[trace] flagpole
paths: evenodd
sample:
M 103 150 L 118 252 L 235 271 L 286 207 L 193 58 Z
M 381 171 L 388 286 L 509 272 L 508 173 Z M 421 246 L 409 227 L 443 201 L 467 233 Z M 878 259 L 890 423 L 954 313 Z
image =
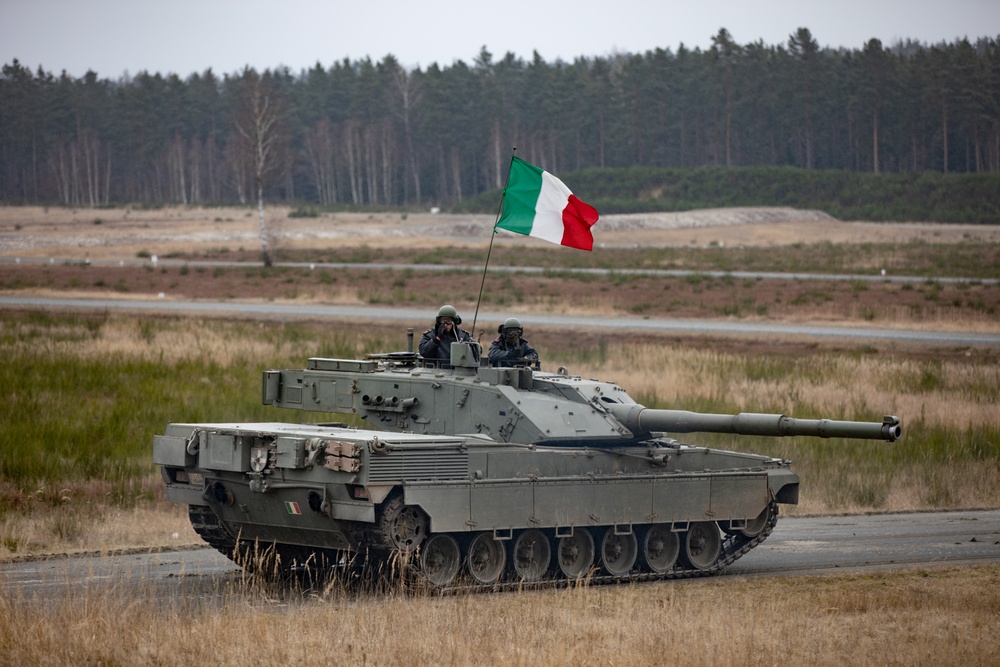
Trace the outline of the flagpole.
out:
M 486 274 L 491 254 L 494 239 L 496 235 L 496 226 L 502 213 L 505 194 L 506 189 L 508 185 L 516 147 L 512 147 L 512 151 L 511 160 L 508 167 L 508 171 L 501 194 L 500 203 L 498 207 L 494 224 L 492 231 L 486 259 L 478 298 L 472 326 L 472 334 L 475 335 L 475 329 L 484 288 Z

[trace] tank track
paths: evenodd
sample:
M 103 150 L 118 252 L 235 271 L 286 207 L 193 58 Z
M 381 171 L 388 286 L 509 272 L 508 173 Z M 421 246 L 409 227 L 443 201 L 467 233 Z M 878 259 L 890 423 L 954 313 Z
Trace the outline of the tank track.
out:
M 659 581 L 712 576 L 720 573 L 744 555 L 760 544 L 772 533 L 778 517 L 777 505 L 772 502 L 766 526 L 759 534 L 751 538 L 738 533 L 726 536 L 723 540 L 719 558 L 711 567 L 704 569 L 685 568 L 678 562 L 672 570 L 663 573 L 633 572 L 622 576 L 598 575 L 586 577 L 587 585 L 606 585 L 636 582 Z M 573 585 L 575 581 L 555 576 L 543 579 L 536 582 L 510 581 L 503 581 L 490 585 L 477 585 L 461 584 L 445 587 L 436 587 L 421 579 L 422 575 L 417 570 L 414 580 L 416 584 L 430 587 L 436 592 L 477 592 L 522 590 L 527 588 L 540 589 Z
M 635 572 L 620 576 L 596 575 L 586 577 L 587 585 L 602 585 L 691 578 L 711 576 L 718 574 L 763 542 L 773 532 L 778 516 L 777 504 L 771 504 L 766 525 L 760 533 L 753 537 L 748 537 L 740 533 L 728 534 L 723 537 L 719 559 L 710 567 L 705 569 L 685 568 L 679 561 L 672 570 L 663 573 Z M 190 505 L 189 512 L 192 527 L 205 542 L 242 567 L 246 567 L 243 556 L 250 545 L 245 543 L 237 551 L 237 540 L 228 532 L 209 506 Z M 460 580 L 457 584 L 441 587 L 433 586 L 424 580 L 418 567 L 414 567 L 409 582 L 418 587 L 430 587 L 436 592 L 445 593 L 502 591 L 559 587 L 571 585 L 576 582 L 557 576 L 552 576 L 531 582 L 517 581 L 503 581 L 486 585 L 469 584 Z M 387 540 L 370 552 L 375 561 L 390 556 L 392 551 Z M 381 530 L 375 529 L 367 537 L 385 537 Z M 291 549 L 289 545 L 277 545 Z
M 189 519 L 194 530 L 204 541 L 245 570 L 269 575 L 280 573 L 284 574 L 303 573 L 313 576 L 325 568 L 332 568 L 340 559 L 340 554 L 331 550 L 317 548 L 313 549 L 287 544 L 262 545 L 258 552 L 258 545 L 248 540 L 237 540 L 224 526 L 209 506 L 189 505 Z
M 188 505 L 190 523 L 195 531 L 203 540 L 228 558 L 234 559 L 236 548 L 236 540 L 224 527 L 210 507 L 199 505 Z

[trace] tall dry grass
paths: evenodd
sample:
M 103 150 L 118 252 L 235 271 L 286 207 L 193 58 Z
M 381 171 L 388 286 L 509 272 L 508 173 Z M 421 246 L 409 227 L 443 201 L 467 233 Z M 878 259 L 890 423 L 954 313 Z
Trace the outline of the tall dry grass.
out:
M 301 368 L 309 356 L 347 357 L 404 348 L 404 334 L 399 328 L 339 323 L 232 322 L 213 319 L 132 317 L 123 315 L 68 316 L 2 311 L 0 319 L 0 382 L 7 390 L 0 417 L 0 559 L 63 551 L 95 551 L 149 545 L 168 546 L 198 542 L 181 509 L 164 502 L 162 481 L 150 458 L 152 437 L 170 421 L 272 421 L 345 419 L 342 415 L 294 413 L 260 405 L 260 371 L 269 368 Z M 1000 507 L 1000 367 L 994 364 L 855 353 L 818 352 L 800 356 L 726 352 L 665 342 L 661 344 L 608 342 L 568 346 L 538 345 L 547 369 L 563 365 L 581 376 L 615 380 L 646 406 L 713 412 L 775 412 L 802 418 L 881 420 L 883 414 L 897 414 L 903 421 L 905 437 L 897 443 L 800 438 L 778 439 L 690 434 L 683 442 L 744 450 L 790 459 L 802 479 L 800 505 L 782 508 L 790 514 Z
M 957 430 L 971 426 L 1000 427 L 1000 412 L 993 409 L 1000 401 L 1000 366 L 990 363 L 981 365 L 933 360 L 901 359 L 890 355 L 821 353 L 801 357 L 740 354 L 686 346 L 646 343 L 620 345 L 599 344 L 593 347 L 552 350 L 546 358 L 560 364 L 568 364 L 572 372 L 585 376 L 617 380 L 634 397 L 642 397 L 647 404 L 686 406 L 714 404 L 733 411 L 784 412 L 800 408 L 816 413 L 798 417 L 852 419 L 863 417 L 880 420 L 883 414 L 900 414 L 911 420 Z
M 171 587 L 155 584 L 94 583 L 54 595 L 24 596 L 5 586 L 0 591 L 0 664 L 216 665 L 331 663 L 362 665 L 719 665 L 994 665 L 1000 650 L 1000 565 L 884 573 L 761 578 L 719 577 L 706 580 L 443 597 L 395 592 L 358 595 L 335 587 L 305 594 L 262 588 L 247 580 L 192 592 L 180 599 L 164 599 Z

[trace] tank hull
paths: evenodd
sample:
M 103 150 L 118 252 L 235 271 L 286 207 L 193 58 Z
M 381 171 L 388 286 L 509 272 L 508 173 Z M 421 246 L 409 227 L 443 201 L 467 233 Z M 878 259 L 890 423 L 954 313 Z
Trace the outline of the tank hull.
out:
M 633 447 L 600 448 L 509 444 L 481 436 L 439 436 L 284 423 L 170 424 L 163 435 L 154 438 L 154 462 L 161 466 L 169 500 L 192 507 L 192 522 L 209 543 L 234 558 L 254 543 L 295 549 L 298 561 L 312 553 L 356 553 L 377 561 L 391 558 L 393 553 L 443 551 L 443 563 L 458 562 L 456 574 L 425 572 L 434 585 L 448 586 L 464 577 L 485 585 L 527 579 L 565 578 L 577 570 L 560 562 L 560 553 L 577 553 L 578 541 L 593 546 L 593 558 L 583 557 L 586 568 L 613 578 L 667 576 L 718 571 L 740 549 L 767 536 L 776 516 L 776 502 L 797 502 L 798 479 L 787 462 L 762 456 L 653 440 Z M 532 539 L 549 548 L 550 560 L 537 564 L 543 575 L 517 567 L 513 552 Z M 709 537 L 707 562 L 686 562 L 684 555 L 693 526 Z M 495 579 L 481 576 L 473 560 L 502 570 Z M 674 541 L 680 553 L 664 568 Z M 656 550 L 666 543 L 667 556 Z

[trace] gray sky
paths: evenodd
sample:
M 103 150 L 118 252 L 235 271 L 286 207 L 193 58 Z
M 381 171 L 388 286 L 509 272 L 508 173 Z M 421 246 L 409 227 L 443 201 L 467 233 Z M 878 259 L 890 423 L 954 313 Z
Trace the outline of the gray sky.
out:
M 784 44 L 797 27 L 808 27 L 820 45 L 859 49 L 873 36 L 887 45 L 908 38 L 930 44 L 963 38 L 1000 37 L 1000 0 L 625 0 L 509 0 L 487 3 L 463 0 L 0 0 L 0 61 L 8 65 L 16 58 L 26 67 L 79 77 L 91 68 L 102 78 L 116 79 L 126 72 L 177 73 L 182 77 L 211 68 L 217 74 L 234 73 L 247 64 L 260 70 L 286 65 L 295 73 L 319 63 L 326 67 L 344 58 L 380 60 L 390 52 L 406 67 L 449 66 L 458 59 L 470 64 L 483 45 L 498 59 L 509 51 L 528 61 L 536 50 L 546 62 L 607 55 L 618 52 L 641 53 L 655 48 L 710 47 L 712 37 L 724 26 L 740 44 L 761 40 L 768 45 Z

